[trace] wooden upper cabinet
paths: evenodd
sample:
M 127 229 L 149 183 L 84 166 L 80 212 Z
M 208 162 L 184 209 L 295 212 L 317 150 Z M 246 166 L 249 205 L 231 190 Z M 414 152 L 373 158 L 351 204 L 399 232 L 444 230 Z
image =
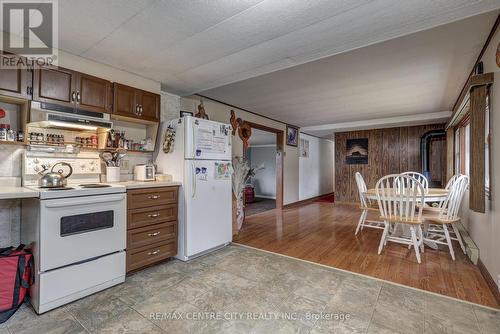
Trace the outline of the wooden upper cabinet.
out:
M 21 98 L 27 98 L 30 96 L 30 92 L 29 92 L 31 80 L 29 78 L 30 72 L 26 69 L 22 68 L 19 66 L 15 69 L 8 69 L 0 68 L 0 95 L 4 95 Z M 16 56 L 1 55 L 0 58 L 2 64 L 5 59 L 15 58 L 19 58 Z
M 135 89 L 131 87 L 120 84 L 114 83 L 113 86 L 113 113 L 119 115 L 129 117 L 136 117 L 137 110 L 135 100 Z
M 76 72 L 63 68 L 47 67 L 43 67 L 34 69 L 33 92 L 33 100 L 41 102 L 52 103 L 69 107 L 75 107 L 76 97 L 76 78 L 75 80 Z
M 114 94 L 113 113 L 118 115 L 152 121 L 159 121 L 160 107 L 160 95 L 138 89 L 128 86 L 116 83 L 113 84 L 114 90 Z
M 97 112 L 111 113 L 111 82 L 100 78 L 95 77 L 82 73 L 58 67 L 43 67 L 34 70 L 33 100 L 42 102 L 51 103 L 68 107 Z
M 77 76 L 77 94 L 76 99 L 78 108 L 90 111 L 110 113 L 111 111 L 111 103 L 112 85 L 110 81 L 85 74 L 79 73 Z
M 140 111 L 139 117 L 148 120 L 155 121 L 159 120 L 160 108 L 160 95 L 144 91 L 139 91 L 136 93 L 137 99 L 137 104 L 139 105 Z

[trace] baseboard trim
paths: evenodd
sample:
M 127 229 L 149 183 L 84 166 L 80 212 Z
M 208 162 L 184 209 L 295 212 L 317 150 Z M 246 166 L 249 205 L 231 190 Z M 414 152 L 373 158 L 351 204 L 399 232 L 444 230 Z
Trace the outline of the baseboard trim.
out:
M 334 192 L 330 192 L 332 193 L 329 193 L 321 195 L 306 199 L 302 200 L 287 204 L 283 206 L 283 209 L 291 208 L 292 207 L 301 206 L 307 204 L 314 201 L 315 200 L 320 198 L 329 196 L 334 195 Z
M 495 281 L 479 257 L 477 265 L 481 273 L 485 279 L 488 285 L 498 303 L 500 304 L 500 292 L 499 288 L 495 282 Z
M 276 200 L 276 199 L 275 195 L 273 198 L 273 196 L 259 195 L 255 194 L 255 196 L 253 197 L 258 198 L 271 199 Z

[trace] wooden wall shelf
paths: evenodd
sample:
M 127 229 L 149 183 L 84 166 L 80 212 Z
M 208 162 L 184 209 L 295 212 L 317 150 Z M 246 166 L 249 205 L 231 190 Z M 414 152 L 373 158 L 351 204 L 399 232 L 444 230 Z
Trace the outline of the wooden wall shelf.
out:
M 27 143 L 23 141 L 24 142 L 14 141 L 0 141 L 0 145 L 4 145 L 19 146 L 25 146 L 29 145 Z

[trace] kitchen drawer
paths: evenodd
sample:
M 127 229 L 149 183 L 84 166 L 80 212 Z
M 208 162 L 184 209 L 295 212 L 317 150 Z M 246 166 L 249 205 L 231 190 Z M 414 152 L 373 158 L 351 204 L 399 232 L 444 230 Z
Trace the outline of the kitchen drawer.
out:
M 128 210 L 128 229 L 133 229 L 147 226 L 164 222 L 173 221 L 177 220 L 177 212 L 178 208 L 177 204 L 167 204 L 167 205 L 144 208 L 138 209 Z
M 142 208 L 176 203 L 178 203 L 178 191 L 177 187 L 162 187 L 160 188 L 134 189 L 128 191 L 128 208 L 131 209 Z
M 177 239 L 177 221 L 170 222 L 153 225 L 146 227 L 139 228 L 128 230 L 127 243 L 127 249 L 131 250 L 139 247 L 148 246 L 154 243 L 168 241 L 172 239 Z
M 169 258 L 177 254 L 177 240 L 171 240 L 169 241 L 163 242 L 135 249 L 127 250 L 127 272 L 133 271 Z

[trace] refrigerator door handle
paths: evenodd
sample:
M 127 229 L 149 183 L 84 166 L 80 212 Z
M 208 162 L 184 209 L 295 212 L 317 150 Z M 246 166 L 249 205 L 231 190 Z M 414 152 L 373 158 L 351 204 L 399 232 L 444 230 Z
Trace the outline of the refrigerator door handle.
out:
M 192 124 L 192 156 L 194 160 L 196 157 L 196 147 L 195 140 L 196 136 L 195 135 L 196 127 L 194 121 Z
M 192 183 L 192 198 L 194 198 L 196 193 L 196 185 L 197 187 L 196 180 L 196 170 L 194 162 L 191 163 L 192 169 L 193 178 Z

